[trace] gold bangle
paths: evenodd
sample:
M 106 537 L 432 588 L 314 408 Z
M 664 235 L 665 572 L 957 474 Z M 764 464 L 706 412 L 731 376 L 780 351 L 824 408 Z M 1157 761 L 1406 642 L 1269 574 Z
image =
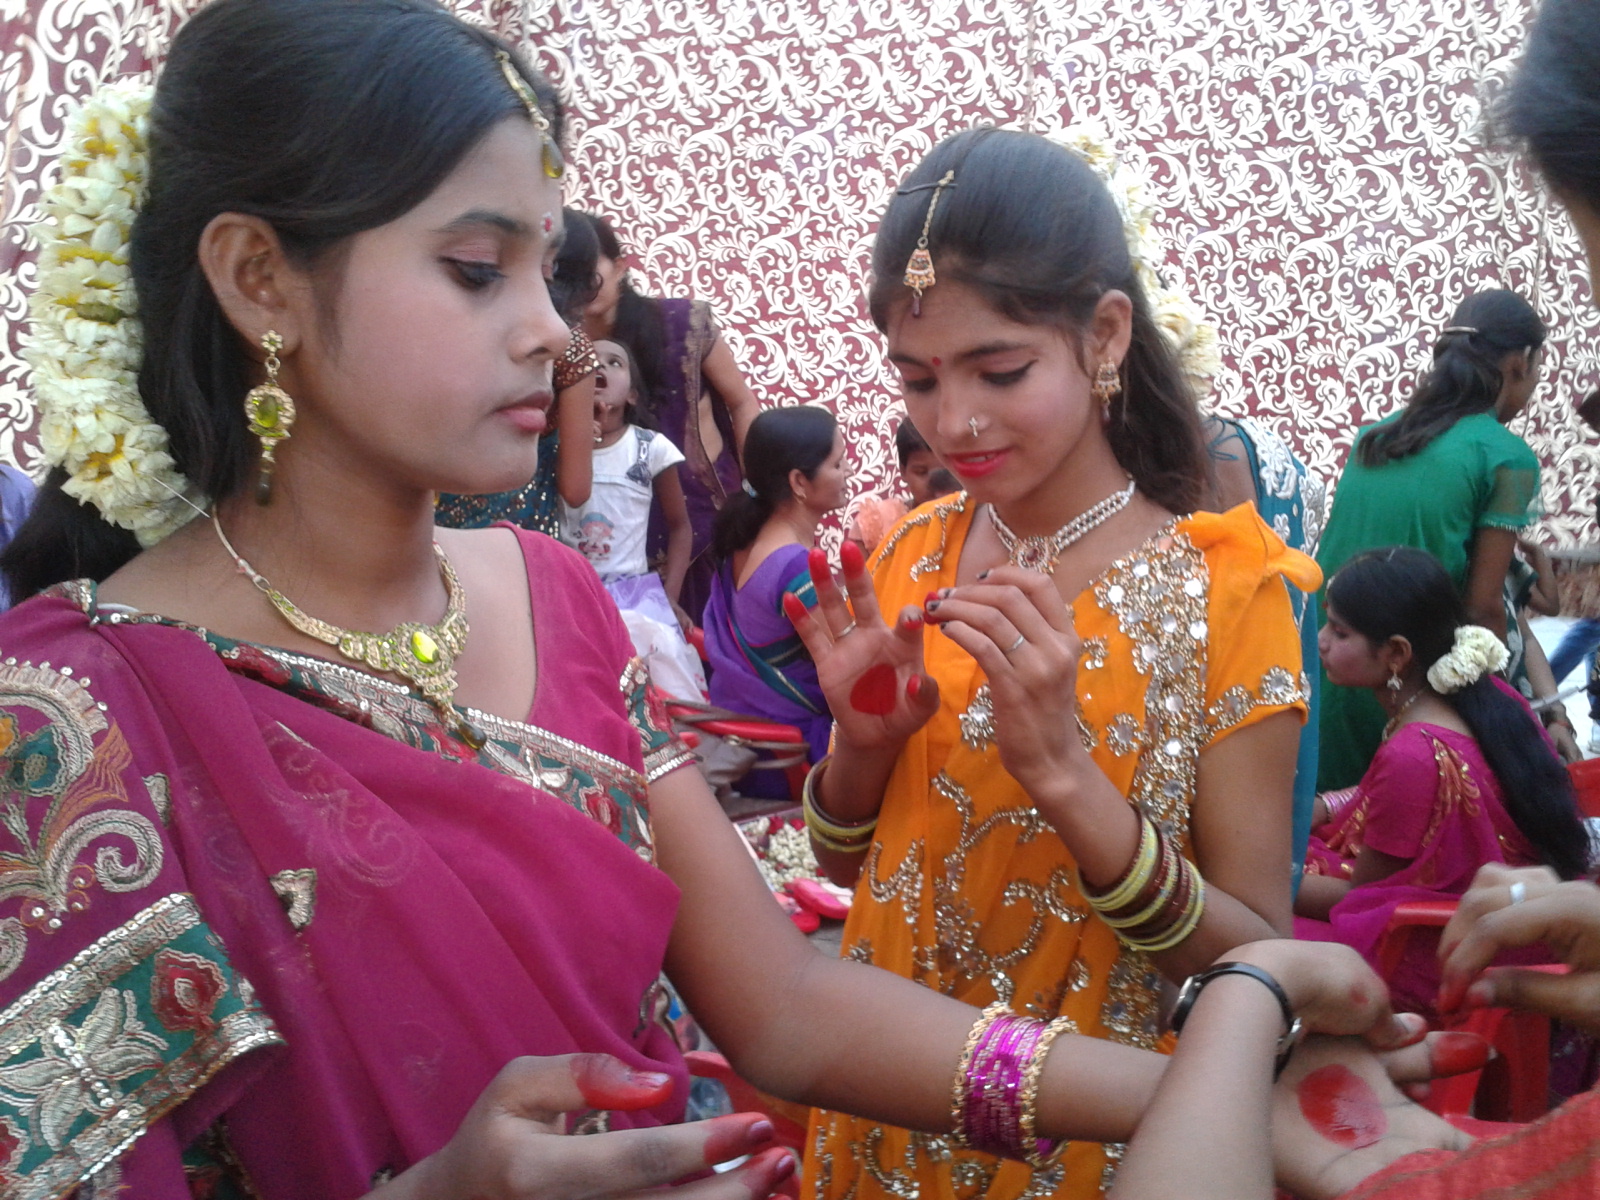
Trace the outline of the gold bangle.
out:
M 1110 892 L 1095 895 L 1080 877 L 1081 891 L 1097 911 L 1114 911 L 1130 903 L 1143 889 L 1158 865 L 1159 840 L 1153 823 L 1141 813 L 1139 817 L 1141 827 L 1140 838 L 1134 857 L 1122 879 L 1113 885 Z
M 1010 1012 L 1004 1001 L 996 1001 L 984 1009 L 970 1028 L 954 1074 L 951 1092 L 951 1116 L 953 1137 L 957 1144 L 965 1147 L 965 1106 L 967 1098 L 967 1077 L 977 1045 L 992 1024 Z
M 808 831 L 814 840 L 826 848 L 842 852 L 855 852 L 865 849 L 872 839 L 877 823 L 877 817 L 873 816 L 866 821 L 847 825 L 834 820 L 820 810 L 816 796 L 818 779 L 831 760 L 830 755 L 822 757 L 808 772 L 802 790 L 802 815 Z
M 1062 1033 L 1078 1033 L 1076 1022 L 1068 1016 L 1058 1016 L 1047 1024 L 1034 1048 L 1031 1059 L 1026 1066 L 1019 1092 L 1019 1106 L 1018 1121 L 1023 1144 L 1028 1149 L 1024 1160 L 1035 1169 L 1043 1168 L 1057 1157 L 1064 1142 L 1056 1140 L 1046 1152 L 1040 1152 L 1037 1147 L 1037 1103 L 1045 1058 L 1055 1038 Z

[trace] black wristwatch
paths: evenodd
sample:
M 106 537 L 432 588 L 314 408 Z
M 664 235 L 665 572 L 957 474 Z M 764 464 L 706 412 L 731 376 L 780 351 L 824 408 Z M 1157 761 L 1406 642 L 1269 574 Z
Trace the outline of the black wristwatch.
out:
M 1219 977 L 1231 974 L 1243 975 L 1254 979 L 1266 986 L 1278 1001 L 1285 1021 L 1286 1032 L 1278 1039 L 1274 1073 L 1275 1080 L 1281 1075 L 1303 1034 L 1302 1022 L 1295 1013 L 1288 996 L 1276 979 L 1266 971 L 1254 965 L 1240 962 L 1223 962 L 1188 978 L 1181 987 L 1171 1017 L 1171 1028 L 1175 1034 L 1180 1034 L 1192 1008 L 1206 984 Z

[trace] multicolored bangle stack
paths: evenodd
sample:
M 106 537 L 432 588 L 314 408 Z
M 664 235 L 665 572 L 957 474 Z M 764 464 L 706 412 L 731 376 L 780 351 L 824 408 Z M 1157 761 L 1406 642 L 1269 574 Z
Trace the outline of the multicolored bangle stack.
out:
M 806 777 L 802 792 L 802 813 L 808 833 L 817 845 L 837 853 L 852 854 L 865 852 L 871 844 L 877 823 L 876 815 L 863 822 L 846 824 L 833 820 L 819 809 L 816 798 L 817 784 L 824 770 L 831 760 L 830 755 L 824 757 L 812 766 Z
M 1133 949 L 1149 953 L 1168 951 L 1182 942 L 1197 928 L 1204 911 L 1204 882 L 1198 871 L 1153 822 L 1141 814 L 1141 836 L 1134 860 L 1125 874 L 1106 892 L 1098 895 L 1083 885 L 1084 896 L 1123 943 Z
M 971 1029 L 957 1069 L 952 1089 L 952 1127 L 959 1142 L 970 1149 L 1025 1162 L 1036 1168 L 1046 1166 L 1057 1151 L 1059 1143 L 1037 1137 L 1037 1102 L 1044 1061 L 1053 1040 L 1069 1026 L 1065 1017 L 1047 1023 L 1009 1012 L 1003 1002 L 988 1006 Z

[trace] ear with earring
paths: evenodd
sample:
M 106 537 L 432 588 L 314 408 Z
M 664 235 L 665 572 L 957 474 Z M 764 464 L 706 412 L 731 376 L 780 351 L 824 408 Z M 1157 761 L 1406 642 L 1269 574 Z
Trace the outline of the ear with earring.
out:
M 267 381 L 250 390 L 245 399 L 244 406 L 250 432 L 262 442 L 256 494 L 257 503 L 264 506 L 270 503 L 276 447 L 288 438 L 295 418 L 294 400 L 278 385 L 278 375 L 281 365 L 277 355 L 284 345 L 282 335 L 269 329 L 260 341 L 264 352 Z
M 1402 689 L 1403 685 L 1401 677 L 1397 668 L 1391 668 L 1391 673 L 1390 677 L 1387 681 L 1386 686 L 1391 693 L 1397 693 Z
M 1104 360 L 1099 364 L 1091 391 L 1094 397 L 1100 403 L 1103 422 L 1109 423 L 1111 400 L 1122 391 L 1119 365 L 1109 360 Z

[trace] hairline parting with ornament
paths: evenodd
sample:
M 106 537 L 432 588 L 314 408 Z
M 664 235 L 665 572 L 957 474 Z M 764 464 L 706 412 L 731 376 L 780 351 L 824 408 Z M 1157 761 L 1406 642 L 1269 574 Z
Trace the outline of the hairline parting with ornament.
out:
M 1210 390 L 1210 382 L 1220 365 L 1216 329 L 1181 290 L 1167 286 L 1150 259 L 1154 208 L 1145 201 L 1145 182 L 1125 166 L 1103 133 L 1093 126 L 1079 125 L 1042 137 L 1076 155 L 1102 180 L 1119 214 L 1136 276 L 1145 288 L 1154 324 L 1173 349 L 1181 371 L 1202 399 Z M 1137 487 L 1130 476 L 1124 488 L 1105 497 L 1049 535 L 1020 536 L 1010 529 L 993 505 L 987 506 L 990 520 L 1012 564 L 1051 575 L 1063 551 L 1128 505 Z M 906 196 L 922 191 L 932 192 L 922 227 L 901 279 L 912 293 L 911 316 L 920 318 L 923 293 L 938 282 L 930 245 L 933 220 L 942 191 L 957 188 L 957 170 L 950 169 L 936 182 L 898 188 L 895 195 Z M 1090 392 L 1100 406 L 1103 423 L 1111 420 L 1111 402 L 1122 390 L 1121 367 L 1107 358 L 1097 365 Z M 967 422 L 974 441 L 980 437 L 981 428 L 975 415 Z
M 398 675 L 425 697 L 469 747 L 481 748 L 485 736 L 454 708 L 455 662 L 469 635 L 463 590 L 444 550 L 433 544 L 448 597 L 445 615 L 436 623 L 407 622 L 383 634 L 344 629 L 304 613 L 238 554 L 222 529 L 214 500 L 204 496 L 176 469 L 165 428 L 152 418 L 137 388 L 142 339 L 130 262 L 131 226 L 148 190 L 148 138 L 154 86 L 122 80 L 97 89 L 67 119 L 61 179 L 41 196 L 45 217 L 28 231 L 40 248 L 38 286 L 30 299 L 30 327 L 23 353 L 33 369 L 40 416 L 40 444 L 46 463 L 68 473 L 61 490 L 81 503 L 93 504 L 108 523 L 132 531 L 147 550 L 198 516 L 208 518 L 227 553 L 292 628 L 334 647 L 347 659 Z M 267 380 L 249 390 L 243 402 L 248 429 L 261 443 L 256 501 L 270 504 L 276 449 L 290 436 L 295 402 L 277 382 L 282 336 L 270 329 L 261 338 Z M 559 181 L 566 169 L 550 117 L 506 50 L 495 50 L 494 61 L 541 138 L 541 168 L 548 179 Z

